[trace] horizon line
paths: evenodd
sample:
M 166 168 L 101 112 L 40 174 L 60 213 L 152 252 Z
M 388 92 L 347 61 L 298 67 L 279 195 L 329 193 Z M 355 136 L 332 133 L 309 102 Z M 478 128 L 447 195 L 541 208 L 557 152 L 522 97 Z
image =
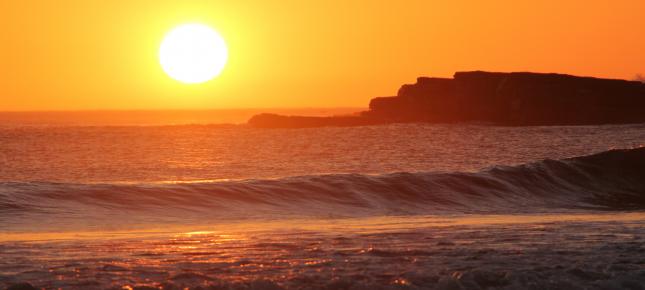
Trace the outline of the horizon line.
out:
M 131 109 L 118 109 L 114 108 L 102 109 L 47 109 L 39 110 L 41 109 L 33 110 L 0 110 L 0 113 L 69 113 L 92 112 L 174 112 L 209 111 L 220 111 L 253 110 L 305 110 L 328 109 L 367 109 L 367 106 L 319 106 L 321 107 L 314 106 L 309 107 L 242 107 L 220 108 L 181 108 L 177 109 L 165 108 L 155 108 L 147 109 L 143 108 Z

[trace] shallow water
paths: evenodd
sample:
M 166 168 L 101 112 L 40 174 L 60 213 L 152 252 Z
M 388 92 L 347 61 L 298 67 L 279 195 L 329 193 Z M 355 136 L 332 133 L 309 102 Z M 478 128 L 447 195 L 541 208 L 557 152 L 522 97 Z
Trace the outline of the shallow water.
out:
M 225 224 L 197 227 L 191 232 L 179 228 L 142 232 L 57 233 L 48 236 L 28 235 L 14 235 L 0 245 L 3 258 L 0 262 L 0 285 L 26 281 L 48 289 L 127 289 L 143 286 L 168 289 L 348 289 L 635 289 L 645 286 L 645 215 L 641 213 L 589 213 L 573 215 L 515 215 L 380 217 L 355 219 L 301 220 Z

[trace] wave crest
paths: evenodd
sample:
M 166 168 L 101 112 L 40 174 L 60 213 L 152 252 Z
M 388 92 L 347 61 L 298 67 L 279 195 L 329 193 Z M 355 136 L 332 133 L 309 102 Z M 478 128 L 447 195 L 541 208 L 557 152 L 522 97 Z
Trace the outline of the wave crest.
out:
M 252 180 L 213 182 L 131 184 L 81 184 L 34 182 L 0 182 L 0 216 L 24 215 L 30 213 L 67 215 L 80 218 L 118 213 L 130 215 L 141 214 L 149 216 L 212 218 L 237 218 L 267 216 L 314 216 L 401 215 L 408 214 L 530 212 L 575 209 L 628 210 L 645 209 L 645 148 L 612 150 L 593 155 L 557 160 L 546 160 L 518 166 L 498 166 L 474 173 L 455 172 L 451 173 L 426 172 L 422 173 L 397 173 L 377 175 L 344 174 L 301 176 L 270 180 Z

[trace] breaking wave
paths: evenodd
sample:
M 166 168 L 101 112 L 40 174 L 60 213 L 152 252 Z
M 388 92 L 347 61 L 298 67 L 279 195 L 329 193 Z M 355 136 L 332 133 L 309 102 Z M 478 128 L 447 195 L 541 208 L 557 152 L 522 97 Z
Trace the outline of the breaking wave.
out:
M 0 182 L 0 218 L 22 219 L 31 214 L 42 216 L 56 215 L 70 219 L 104 218 L 108 219 L 138 216 L 174 218 L 238 218 L 300 216 L 352 216 L 463 213 L 516 213 L 575 209 L 614 210 L 645 210 L 645 148 L 612 150 L 593 155 L 557 160 L 547 160 L 516 166 L 497 166 L 473 173 L 465 172 L 445 173 L 441 172 L 397 173 L 377 175 L 344 174 L 301 176 L 276 179 L 184 183 L 108 184 L 82 184 L 35 182 Z

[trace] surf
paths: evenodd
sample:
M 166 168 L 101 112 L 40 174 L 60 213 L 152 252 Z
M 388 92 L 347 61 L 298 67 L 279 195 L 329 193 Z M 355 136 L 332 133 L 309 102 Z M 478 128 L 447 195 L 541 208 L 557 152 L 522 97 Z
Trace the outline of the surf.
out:
M 591 155 L 558 160 L 544 160 L 517 166 L 495 166 L 476 172 L 402 172 L 376 175 L 356 174 L 339 174 L 300 176 L 275 179 L 256 179 L 223 181 L 168 183 L 62 183 L 40 182 L 0 182 L 0 216 L 5 222 L 0 227 L 10 227 L 41 220 L 92 223 L 115 221 L 126 223 L 139 220 L 157 220 L 172 222 L 188 221 L 201 222 L 216 220 L 304 217 L 353 217 L 393 215 L 476 214 L 496 214 L 604 210 L 608 211 L 645 209 L 645 148 L 611 150 Z

